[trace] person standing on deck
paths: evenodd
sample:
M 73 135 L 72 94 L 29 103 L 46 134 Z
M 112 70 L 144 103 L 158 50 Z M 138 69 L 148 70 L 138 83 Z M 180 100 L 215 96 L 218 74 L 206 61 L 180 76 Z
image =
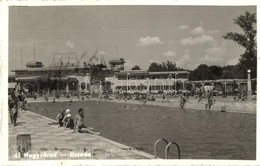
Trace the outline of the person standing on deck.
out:
M 11 124 L 12 122 L 13 126 L 16 126 L 18 114 L 18 103 L 19 101 L 16 95 L 16 92 L 14 91 L 12 92 L 11 92 L 9 100 L 8 101 L 9 109 Z

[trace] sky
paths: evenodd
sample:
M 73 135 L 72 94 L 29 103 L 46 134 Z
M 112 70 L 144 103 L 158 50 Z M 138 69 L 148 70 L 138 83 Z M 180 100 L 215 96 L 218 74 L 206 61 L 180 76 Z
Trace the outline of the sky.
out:
M 233 23 L 234 19 L 248 11 L 252 13 L 256 13 L 256 7 L 252 6 L 188 6 L 78 6 L 56 7 L 52 6 L 44 7 L 9 7 L 9 71 L 16 69 L 25 68 L 26 61 L 34 61 L 34 47 L 36 61 L 41 61 L 45 66 L 49 67 L 53 59 L 53 55 L 57 53 L 75 53 L 80 62 L 86 61 L 87 62 L 97 49 L 99 56 L 103 56 L 107 61 L 112 58 L 124 58 L 126 62 L 125 66 L 126 70 L 130 70 L 134 65 L 139 65 L 142 70 L 147 70 L 150 62 L 174 61 L 178 67 L 186 69 L 192 70 L 201 64 L 225 66 L 223 65 L 233 65 L 237 63 L 240 56 L 245 50 L 234 42 L 229 40 L 225 40 L 222 36 L 229 32 L 235 32 L 242 33 L 241 29 Z M 86 56 L 81 56 L 85 53 Z

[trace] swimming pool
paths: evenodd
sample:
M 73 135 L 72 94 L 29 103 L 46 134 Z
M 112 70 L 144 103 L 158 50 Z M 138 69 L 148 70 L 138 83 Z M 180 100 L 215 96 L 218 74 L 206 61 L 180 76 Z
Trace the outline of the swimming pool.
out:
M 70 108 L 73 116 L 77 114 L 78 107 L 85 108 L 85 124 L 94 128 L 98 131 L 102 131 L 102 136 L 112 140 L 138 149 L 148 153 L 153 154 L 153 146 L 155 141 L 160 138 L 164 138 L 171 141 L 177 142 L 181 147 L 181 159 L 231 159 L 252 160 L 256 159 L 256 114 L 244 114 L 198 110 L 184 109 L 157 106 L 143 105 L 137 110 L 137 105 L 120 103 L 106 102 L 101 102 L 98 104 L 94 101 L 76 101 L 69 105 L 69 102 L 58 102 L 54 103 L 50 102 L 34 103 L 30 103 L 32 112 L 39 113 L 50 118 L 55 119 L 61 108 Z M 158 156 L 164 158 L 164 143 L 159 143 L 157 150 Z M 177 158 L 177 150 L 171 146 L 169 158 Z

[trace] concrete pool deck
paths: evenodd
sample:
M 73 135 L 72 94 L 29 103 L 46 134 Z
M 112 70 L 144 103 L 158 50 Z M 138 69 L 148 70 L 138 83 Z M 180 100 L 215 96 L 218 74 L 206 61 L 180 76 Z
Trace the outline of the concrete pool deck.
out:
M 86 159 L 153 159 L 154 156 L 143 152 L 133 148 L 121 144 L 105 138 L 101 136 L 98 136 L 90 134 L 77 133 L 72 133 L 72 129 L 64 129 L 64 127 L 60 128 L 54 124 L 55 121 L 51 119 L 29 111 L 20 111 L 18 115 L 18 123 L 15 127 L 9 122 L 9 160 L 24 160 L 43 159 L 47 160 Z M 21 134 L 29 134 L 31 137 L 31 149 L 30 147 L 27 155 L 26 153 L 24 158 L 19 158 L 15 155 L 17 152 L 17 135 Z M 80 157 L 79 155 L 86 155 Z M 85 153 L 83 152 L 85 147 Z

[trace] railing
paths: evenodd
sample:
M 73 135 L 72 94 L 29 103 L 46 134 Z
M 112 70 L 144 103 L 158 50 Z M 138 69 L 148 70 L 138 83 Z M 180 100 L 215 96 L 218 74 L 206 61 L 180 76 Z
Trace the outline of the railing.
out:
M 168 141 L 165 139 L 159 139 L 155 142 L 154 147 L 154 155 L 156 159 L 157 157 L 157 143 L 161 141 L 164 141 L 168 146 Z
M 169 148 L 171 145 L 175 145 L 177 147 L 178 153 L 178 159 L 181 159 L 180 150 L 180 146 L 175 142 L 170 142 L 170 143 L 165 139 L 159 139 L 155 142 L 154 147 L 154 155 L 156 159 L 157 157 L 157 145 L 160 141 L 164 141 L 167 145 L 165 149 L 165 159 L 168 159 L 169 155 Z
M 180 148 L 178 144 L 174 142 L 172 142 L 168 144 L 165 149 L 165 159 L 168 159 L 169 155 L 169 147 L 172 145 L 176 145 L 176 146 L 178 150 L 178 159 L 182 159 L 180 157 Z

